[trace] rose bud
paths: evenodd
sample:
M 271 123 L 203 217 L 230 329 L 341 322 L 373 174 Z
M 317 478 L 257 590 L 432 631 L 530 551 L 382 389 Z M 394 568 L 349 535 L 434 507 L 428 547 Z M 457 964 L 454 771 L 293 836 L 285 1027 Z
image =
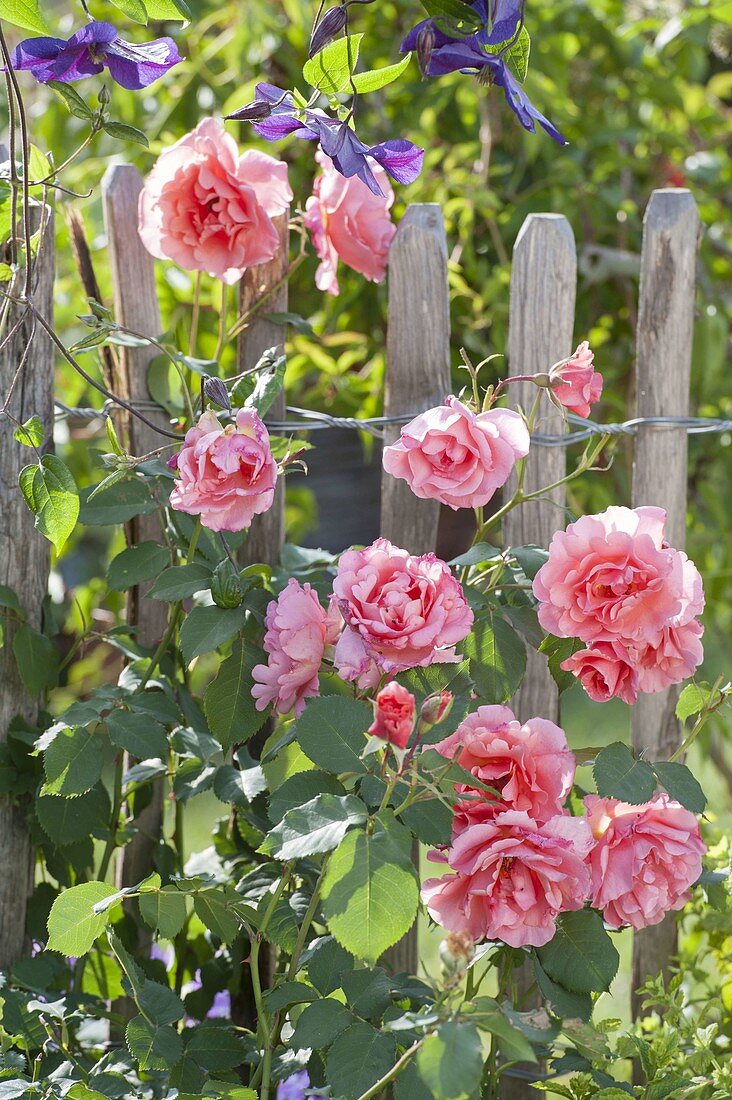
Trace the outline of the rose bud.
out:
M 409 691 L 395 681 L 391 681 L 376 696 L 374 707 L 374 721 L 368 731 L 371 735 L 386 740 L 402 750 L 406 747 L 413 729 L 415 717 L 415 698 Z
M 334 39 L 346 25 L 347 15 L 345 7 L 341 6 L 332 8 L 325 12 L 313 31 L 310 42 L 308 56 L 312 58 Z
M 423 702 L 420 713 L 420 725 L 424 728 L 432 727 L 445 719 L 451 711 L 454 699 L 453 695 L 449 690 L 445 689 L 428 697 Z
M 439 953 L 445 974 L 450 977 L 463 972 L 472 960 L 475 952 L 475 942 L 468 932 L 451 932 L 441 942 L 439 946 Z

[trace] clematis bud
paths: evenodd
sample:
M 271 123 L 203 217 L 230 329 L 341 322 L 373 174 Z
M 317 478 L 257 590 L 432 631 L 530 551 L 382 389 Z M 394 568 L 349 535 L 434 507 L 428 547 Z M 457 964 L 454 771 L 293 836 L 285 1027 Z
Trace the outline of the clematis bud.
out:
M 270 104 L 263 100 L 255 100 L 235 112 L 224 116 L 228 120 L 251 122 L 257 122 L 262 121 L 270 117 L 272 113 L 272 109 Z
M 310 59 L 318 53 L 336 37 L 345 26 L 347 21 L 347 14 L 345 6 L 338 6 L 327 10 L 314 28 L 310 42 L 308 55 Z
M 214 377 L 207 377 L 203 384 L 203 392 L 206 397 L 222 409 L 231 410 L 231 403 L 228 391 L 225 385 L 221 379 Z
M 454 697 L 450 690 L 445 689 L 428 697 L 423 702 L 420 713 L 420 724 L 422 729 L 432 727 L 446 718 L 452 708 Z
M 453 977 L 464 972 L 472 960 L 475 953 L 475 944 L 468 932 L 452 932 L 440 943 L 439 953 L 443 968 L 446 977 Z
M 416 54 L 420 70 L 423 77 L 429 76 L 429 67 L 435 45 L 435 35 L 433 26 L 427 23 L 419 32 L 417 36 L 416 47 Z

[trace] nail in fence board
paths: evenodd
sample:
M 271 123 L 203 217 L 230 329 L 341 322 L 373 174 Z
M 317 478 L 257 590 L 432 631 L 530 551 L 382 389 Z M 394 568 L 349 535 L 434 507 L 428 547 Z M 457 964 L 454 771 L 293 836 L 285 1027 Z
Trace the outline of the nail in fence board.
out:
M 688 416 L 698 237 L 700 229 L 699 216 L 694 198 L 686 189 L 659 189 L 652 193 L 644 218 L 636 356 L 637 416 Z M 633 506 L 651 505 L 663 507 L 668 515 L 666 538 L 671 546 L 682 549 L 685 543 L 687 487 L 687 435 L 684 429 L 642 426 L 635 439 L 632 494 Z M 660 693 L 640 695 L 632 713 L 633 745 L 637 752 L 643 751 L 649 760 L 666 760 L 680 743 L 681 730 L 674 712 L 680 688 L 673 688 Z M 668 966 L 677 946 L 676 923 L 672 915 L 659 925 L 636 934 L 634 941 L 633 989 Z

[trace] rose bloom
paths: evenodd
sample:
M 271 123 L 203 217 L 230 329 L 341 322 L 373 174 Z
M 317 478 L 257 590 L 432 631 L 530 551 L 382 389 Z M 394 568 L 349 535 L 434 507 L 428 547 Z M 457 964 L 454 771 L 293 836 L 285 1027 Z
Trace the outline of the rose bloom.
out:
M 657 644 L 665 627 L 689 621 L 701 612 L 704 603 L 701 576 L 685 554 L 667 546 L 664 540 L 666 513 L 661 508 L 643 507 L 632 510 L 624 507 L 611 507 L 601 514 L 583 517 L 552 537 L 548 558 L 533 580 L 533 592 L 539 602 L 538 615 L 541 625 L 547 632 L 562 637 L 578 637 L 586 642 L 619 639 L 633 645 Z
M 455 823 L 459 828 L 470 822 L 473 810 L 481 820 L 507 809 L 525 811 L 539 824 L 559 815 L 574 781 L 576 763 L 563 730 L 550 721 L 535 716 L 522 725 L 507 706 L 481 706 L 461 723 L 457 730 L 434 747 L 447 758 L 455 761 L 477 779 L 499 792 L 499 801 L 479 788 L 472 788 L 467 784 L 456 784 L 456 793 L 480 795 L 480 800 L 461 801 Z
M 293 577 L 275 600 L 268 604 L 265 620 L 266 632 L 264 640 L 264 648 L 268 655 L 268 663 L 256 665 L 251 672 L 255 681 L 252 692 L 257 710 L 264 710 L 271 702 L 276 713 L 285 714 L 294 709 L 296 716 L 302 712 L 306 699 L 319 694 L 318 676 L 328 636 L 327 615 L 310 583 L 302 585 Z
M 525 812 L 509 809 L 488 822 L 472 824 L 456 836 L 446 856 L 447 862 L 455 873 L 425 881 L 422 887 L 422 897 L 430 914 L 437 923 L 452 932 L 467 932 L 476 940 L 499 940 L 513 947 L 542 946 L 551 940 L 556 930 L 556 919 L 560 912 L 581 909 L 590 891 L 590 874 L 585 860 L 593 842 L 592 835 L 585 819 L 566 816 L 555 817 L 540 826 Z
M 387 740 L 401 749 L 405 749 L 414 726 L 415 714 L 415 698 L 408 690 L 395 681 L 391 681 L 376 696 L 374 710 L 374 721 L 368 731 L 370 735 Z
M 244 407 L 237 412 L 235 423 L 223 427 L 212 410 L 207 410 L 187 433 L 182 449 L 169 463 L 180 475 L 170 496 L 170 504 L 175 510 L 201 516 L 202 526 L 214 531 L 239 531 L 249 527 L 254 516 L 265 512 L 272 506 L 277 476 L 277 466 L 270 449 L 268 431 L 255 410 Z
M 385 277 L 390 245 L 397 230 L 389 213 L 394 201 L 394 193 L 386 172 L 373 160 L 370 165 L 384 195 L 377 195 L 357 176 L 346 178 L 336 170 L 330 158 L 318 151 L 316 159 L 324 171 L 315 179 L 313 195 L 306 202 L 305 224 L 311 233 L 315 250 L 321 262 L 317 270 L 315 279 L 317 288 L 337 296 L 339 292 L 337 269 L 339 259 L 372 282 L 381 283 Z
M 486 504 L 498 489 L 506 483 L 517 460 L 528 453 L 530 444 L 528 429 L 522 417 L 514 411 L 496 408 L 478 414 L 453 396 L 447 396 L 445 404 L 419 415 L 402 429 L 400 439 L 383 450 L 383 466 L 388 473 L 407 482 L 413 493 L 419 498 L 436 500 L 454 509 L 480 507 Z
M 247 268 L 270 261 L 280 248 L 280 238 L 272 219 L 286 210 L 293 196 L 288 181 L 286 164 L 257 150 L 248 150 L 240 156 L 236 143 L 217 120 L 209 118 L 202 121 L 194 130 L 162 153 L 146 181 L 140 196 L 138 230 L 144 246 L 154 257 L 170 259 L 184 269 L 205 272 L 230 284 L 237 282 Z
M 591 405 L 599 400 L 603 387 L 603 376 L 593 369 L 594 354 L 586 340 L 578 346 L 573 355 L 554 371 L 550 372 L 552 393 L 562 406 L 579 416 L 585 418 L 589 417 Z
M 574 674 L 580 681 L 588 696 L 595 701 L 604 702 L 616 697 L 631 705 L 637 701 L 639 677 L 635 667 L 634 656 L 621 641 L 596 641 L 587 648 L 579 650 L 561 663 L 561 668 Z
M 383 672 L 394 673 L 413 667 L 457 660 L 454 646 L 466 637 L 472 627 L 473 615 L 460 586 L 447 565 L 433 554 L 413 556 L 382 538 L 362 550 L 353 550 L 342 553 L 333 587 L 345 624 L 335 652 L 335 663 L 342 677 L 353 680 L 376 666 Z
M 697 817 L 664 794 L 659 794 L 651 801 L 641 805 L 630 805 L 616 800 L 590 795 L 585 798 L 588 821 L 597 842 L 590 855 L 592 878 L 592 905 L 603 912 L 605 921 L 614 929 L 629 925 L 637 930 L 659 923 L 668 912 L 682 908 L 690 898 L 691 887 L 702 872 L 701 858 L 706 849 L 701 837 Z

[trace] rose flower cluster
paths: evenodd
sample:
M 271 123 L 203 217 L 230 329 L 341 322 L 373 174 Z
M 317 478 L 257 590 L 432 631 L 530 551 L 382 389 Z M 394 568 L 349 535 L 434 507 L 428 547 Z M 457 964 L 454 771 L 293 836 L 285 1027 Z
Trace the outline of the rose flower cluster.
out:
M 474 940 L 499 940 L 514 947 L 543 946 L 553 937 L 559 913 L 583 908 L 588 899 L 612 928 L 631 925 L 635 930 L 660 922 L 667 912 L 681 908 L 689 900 L 691 887 L 701 872 L 702 842 L 696 817 L 664 794 L 641 806 L 590 795 L 585 800 L 586 816 L 571 816 L 563 806 L 574 781 L 575 761 L 561 728 L 543 718 L 533 718 L 522 725 L 507 706 L 482 706 L 435 748 L 458 764 L 475 779 L 476 785 L 458 784 L 450 848 L 429 854 L 432 860 L 446 863 L 451 873 L 423 882 L 422 897 L 433 919 L 451 932 L 468 934 Z

